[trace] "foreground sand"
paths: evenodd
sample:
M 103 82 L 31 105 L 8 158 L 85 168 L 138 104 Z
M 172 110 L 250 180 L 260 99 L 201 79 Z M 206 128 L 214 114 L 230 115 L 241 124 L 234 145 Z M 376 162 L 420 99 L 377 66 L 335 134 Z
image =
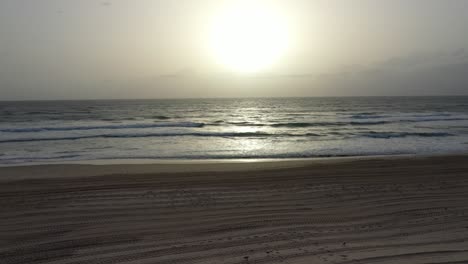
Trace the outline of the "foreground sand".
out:
M 25 263 L 240 263 L 445 263 L 468 263 L 468 156 L 452 157 L 374 159 L 353 161 L 284 163 L 275 167 L 271 164 L 189 165 L 76 166 L 68 165 L 13 168 L 0 168 L 0 251 L 0 264 Z M 107 173 L 115 175 L 92 176 Z

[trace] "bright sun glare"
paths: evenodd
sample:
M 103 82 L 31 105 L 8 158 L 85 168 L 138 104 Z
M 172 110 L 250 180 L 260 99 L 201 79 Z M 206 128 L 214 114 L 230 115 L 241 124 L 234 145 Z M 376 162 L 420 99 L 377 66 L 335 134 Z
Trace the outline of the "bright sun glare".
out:
M 249 73 L 257 72 L 267 68 L 277 61 L 285 52 L 288 46 L 289 34 L 286 21 L 281 15 L 268 6 L 259 4 L 252 1 L 243 1 L 232 6 L 229 6 L 214 19 L 210 39 L 211 49 L 217 61 L 221 64 L 236 72 Z

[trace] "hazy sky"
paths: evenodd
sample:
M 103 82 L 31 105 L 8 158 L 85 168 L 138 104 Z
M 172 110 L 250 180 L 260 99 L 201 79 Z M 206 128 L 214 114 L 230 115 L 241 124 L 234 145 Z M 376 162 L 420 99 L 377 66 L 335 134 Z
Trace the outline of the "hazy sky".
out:
M 31 99 L 76 99 L 264 96 L 419 95 L 443 95 L 468 94 L 468 0 L 262 0 L 260 5 L 277 8 L 287 23 L 289 34 L 289 46 L 281 58 L 262 71 L 246 75 L 234 72 L 215 61 L 209 47 L 209 30 L 222 9 L 236 1 L 210 0 L 112 0 L 106 1 L 78 0 L 0 0 L 0 100 Z

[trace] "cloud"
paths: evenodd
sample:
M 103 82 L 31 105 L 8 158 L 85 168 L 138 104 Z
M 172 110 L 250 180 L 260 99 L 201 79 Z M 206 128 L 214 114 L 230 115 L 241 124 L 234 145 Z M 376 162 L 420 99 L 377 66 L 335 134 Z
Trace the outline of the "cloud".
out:
M 452 53 L 452 56 L 458 57 L 468 55 L 465 52 L 465 48 L 461 48 L 456 50 Z
M 442 54 L 438 53 L 426 54 L 414 54 L 404 57 L 395 57 L 369 66 L 363 69 L 350 70 L 346 73 L 325 75 L 321 77 L 316 85 L 320 87 L 327 87 L 333 90 L 338 95 L 409 95 L 468 95 L 468 59 L 464 49 L 460 49 L 455 52 Z
M 343 65 L 327 73 L 289 74 L 270 73 L 243 75 L 222 73 L 216 74 L 197 74 L 193 69 L 187 68 L 172 74 L 164 76 L 165 81 L 154 82 L 166 88 L 168 93 L 177 93 L 177 96 L 184 96 L 205 97 L 209 95 L 218 96 L 395 96 L 468 95 L 468 59 L 465 49 L 460 49 L 452 52 L 417 53 L 391 58 L 365 66 L 357 64 Z
M 198 76 L 198 75 L 197 71 L 193 68 L 187 67 L 188 68 L 183 68 L 173 73 L 160 75 L 160 77 L 165 78 L 189 78 Z

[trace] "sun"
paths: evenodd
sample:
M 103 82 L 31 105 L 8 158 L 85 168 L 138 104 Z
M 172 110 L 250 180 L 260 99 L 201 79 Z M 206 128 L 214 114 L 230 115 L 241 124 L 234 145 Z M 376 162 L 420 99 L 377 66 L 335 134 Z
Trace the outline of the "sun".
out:
M 277 12 L 268 6 L 257 3 L 252 3 L 255 1 L 241 1 L 234 5 L 229 6 L 219 13 L 212 23 L 212 28 L 210 34 L 210 49 L 217 62 L 235 72 L 250 73 L 258 72 L 266 69 L 271 66 L 283 56 L 288 47 L 289 37 L 287 24 L 285 19 Z

